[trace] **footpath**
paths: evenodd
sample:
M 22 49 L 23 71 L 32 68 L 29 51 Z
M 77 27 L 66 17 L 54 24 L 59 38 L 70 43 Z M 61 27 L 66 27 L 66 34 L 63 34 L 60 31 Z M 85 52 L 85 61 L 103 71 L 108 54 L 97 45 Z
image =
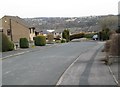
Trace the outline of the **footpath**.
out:
M 118 84 L 118 80 L 117 78 L 118 72 L 116 71 L 117 67 L 116 65 L 109 67 L 107 64 L 106 66 L 104 61 L 100 61 L 103 60 L 105 57 L 105 53 L 101 52 L 102 48 L 101 49 L 101 45 L 99 45 L 94 47 L 93 48 L 86 52 L 80 55 L 70 66 L 63 74 L 56 85 L 58 86 L 59 85 L 102 85 L 106 87 L 106 86 L 111 87 L 109 86 L 114 86 L 116 87 Z M 115 73 L 115 78 L 114 76 Z
M 58 45 L 59 44 L 46 44 L 46 46 L 36 46 L 24 49 L 18 48 L 15 50 L 6 52 L 2 52 L 2 58 L 0 59 L 5 59 L 10 57 L 15 56 L 21 55 L 26 53 L 31 52 L 37 51 L 48 48 Z

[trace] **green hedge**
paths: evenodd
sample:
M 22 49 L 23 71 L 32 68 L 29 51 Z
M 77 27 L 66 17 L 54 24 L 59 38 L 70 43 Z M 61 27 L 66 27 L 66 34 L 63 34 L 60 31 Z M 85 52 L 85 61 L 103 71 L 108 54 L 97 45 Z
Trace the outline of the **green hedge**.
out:
M 70 35 L 70 40 L 82 38 L 84 37 L 84 33 L 78 33 L 80 34 L 76 34 Z
M 28 38 L 20 38 L 19 45 L 20 43 L 20 48 L 29 48 L 29 43 L 27 39 Z
M 14 45 L 3 32 L 2 34 L 2 41 L 1 39 L 2 43 L 2 52 L 10 51 L 14 50 Z
M 92 34 L 85 34 L 84 37 L 87 38 L 94 38 L 92 37 L 96 34 L 94 33 L 90 33 Z
M 34 37 L 34 44 L 37 46 L 45 46 L 46 44 L 46 37 L 44 36 L 36 36 L 38 37 Z

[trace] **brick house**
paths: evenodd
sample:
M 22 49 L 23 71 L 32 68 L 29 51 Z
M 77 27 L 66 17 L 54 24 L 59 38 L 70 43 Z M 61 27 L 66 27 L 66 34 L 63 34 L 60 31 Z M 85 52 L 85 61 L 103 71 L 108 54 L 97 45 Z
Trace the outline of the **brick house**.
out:
M 1 18 L 0 21 L 0 31 L 4 33 L 4 34 L 8 36 L 9 39 L 15 43 L 18 43 L 20 38 L 26 38 L 30 41 L 32 41 L 34 36 L 35 36 L 35 28 L 34 27 L 30 27 L 30 25 L 23 19 L 17 16 L 5 16 Z

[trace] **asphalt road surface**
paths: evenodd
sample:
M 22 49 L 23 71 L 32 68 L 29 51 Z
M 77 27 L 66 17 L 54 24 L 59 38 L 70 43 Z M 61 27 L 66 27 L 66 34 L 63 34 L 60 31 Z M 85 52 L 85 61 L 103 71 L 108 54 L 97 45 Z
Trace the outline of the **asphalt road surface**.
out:
M 71 43 L 67 43 L 59 45 L 54 47 L 43 49 L 39 51 L 31 52 L 21 55 L 8 58 L 3 60 L 2 63 L 2 84 L 5 85 L 55 85 L 58 81 L 61 76 L 64 72 L 77 57 L 83 53 L 87 51 L 91 51 L 89 49 L 93 48 L 94 46 L 99 45 L 97 42 L 69 42 Z M 98 50 L 97 48 L 96 50 Z

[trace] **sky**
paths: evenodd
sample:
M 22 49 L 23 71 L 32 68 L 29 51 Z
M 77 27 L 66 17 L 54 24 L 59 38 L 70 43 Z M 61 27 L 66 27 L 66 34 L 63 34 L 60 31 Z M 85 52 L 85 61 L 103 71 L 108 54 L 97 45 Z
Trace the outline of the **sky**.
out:
M 0 3 L 0 18 L 4 16 L 4 15 L 17 16 L 21 17 L 22 18 L 26 18 L 43 17 L 74 17 L 91 16 L 106 15 L 110 14 L 117 15 L 118 13 L 118 4 L 119 0 L 1 0 Z

